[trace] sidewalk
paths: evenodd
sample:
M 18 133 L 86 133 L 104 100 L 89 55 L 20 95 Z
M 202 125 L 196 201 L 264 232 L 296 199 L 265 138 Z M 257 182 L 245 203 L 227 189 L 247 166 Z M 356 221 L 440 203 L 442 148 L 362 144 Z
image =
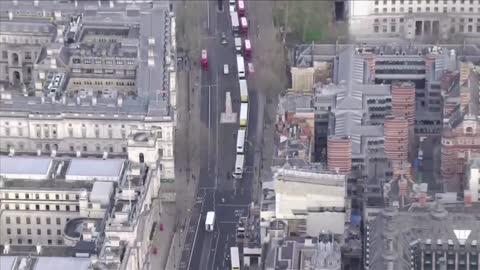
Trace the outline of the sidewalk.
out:
M 152 246 L 157 247 L 157 255 L 152 254 L 151 265 L 151 269 L 175 269 L 173 268 L 166 268 L 167 261 L 169 256 L 170 249 L 174 235 L 175 219 L 175 204 L 171 203 L 169 204 L 165 204 L 162 206 L 162 210 L 158 226 L 155 231 Z M 164 225 L 163 226 L 163 231 L 160 231 L 160 224 Z

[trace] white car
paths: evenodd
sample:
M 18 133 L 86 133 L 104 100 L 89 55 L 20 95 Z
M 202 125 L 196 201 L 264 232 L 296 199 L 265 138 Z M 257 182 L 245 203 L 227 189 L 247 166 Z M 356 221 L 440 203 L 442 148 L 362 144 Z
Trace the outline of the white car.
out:
M 224 75 L 228 75 L 229 73 L 229 68 L 228 64 L 224 64 L 224 66 L 223 71 Z

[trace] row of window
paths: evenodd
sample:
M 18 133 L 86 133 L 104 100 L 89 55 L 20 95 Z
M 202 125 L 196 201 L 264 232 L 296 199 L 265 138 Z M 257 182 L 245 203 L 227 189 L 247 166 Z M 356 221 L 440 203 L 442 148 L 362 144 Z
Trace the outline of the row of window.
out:
M 55 205 L 55 207 L 50 207 L 50 205 L 45 205 L 42 208 L 40 204 L 35 204 L 34 207 L 31 207 L 30 204 L 23 204 L 21 205 L 25 207 L 23 209 L 20 204 L 14 204 L 14 208 L 10 208 L 10 204 L 6 203 L 5 206 L 5 210 L 33 210 L 38 211 L 43 210 L 48 211 L 52 210 L 59 211 L 70 211 L 74 210 L 78 212 L 80 210 L 78 205 L 74 206 L 67 205 L 64 207 L 59 206 L 61 205 Z
M 71 195 L 66 193 L 64 197 L 63 196 L 62 198 L 60 194 L 55 194 L 54 196 L 50 196 L 50 194 L 46 193 L 45 192 L 42 197 L 40 193 L 35 193 L 33 197 L 29 196 L 32 194 L 28 193 L 5 193 L 5 199 L 26 199 L 45 200 L 74 200 L 78 201 L 79 199 L 79 195 L 77 194 Z
M 447 4 L 449 2 L 455 4 L 459 3 L 462 4 L 468 3 L 472 5 L 474 4 L 474 0 L 442 0 L 443 4 Z M 398 3 L 402 5 L 406 2 L 409 4 L 413 4 L 414 2 L 414 0 L 406 0 L 408 1 L 402 0 L 390 0 L 390 3 L 394 5 L 394 4 Z M 418 4 L 426 3 L 427 4 L 433 3 L 435 4 L 439 4 L 440 1 L 438 0 L 416 0 L 415 2 Z M 375 5 L 380 5 L 378 4 L 383 3 L 383 5 L 387 5 L 389 1 L 387 0 L 380 1 L 376 0 L 375 3 Z
M 103 59 L 84 59 L 83 62 L 85 64 L 95 64 L 99 65 L 103 64 L 108 65 L 114 65 L 114 63 L 117 65 L 125 65 L 123 64 L 131 65 L 135 65 L 135 61 L 133 60 L 115 60 L 115 61 L 111 59 L 101 60 Z M 72 61 L 73 64 L 81 64 L 81 59 L 77 58 L 73 58 Z
M 473 33 L 474 28 L 473 27 L 472 25 L 467 25 L 466 30 L 464 25 L 459 25 L 458 28 L 458 32 L 461 33 Z M 397 32 L 397 28 L 396 25 L 390 25 L 390 32 L 393 33 Z M 375 33 L 379 33 L 380 31 L 380 26 L 376 25 L 373 26 L 373 30 Z M 383 25 L 382 27 L 382 31 L 383 33 L 387 33 L 388 31 L 388 27 L 387 25 Z M 479 25 L 477 26 L 476 27 L 476 33 L 480 33 L 480 25 Z M 450 28 L 450 33 L 455 33 L 455 27 L 451 27 L 453 28 Z M 398 31 L 402 32 L 404 27 L 400 26 L 400 30 Z
M 19 238 L 18 237 L 17 242 L 16 240 L 17 244 L 22 245 L 24 244 L 23 239 Z M 57 245 L 63 245 L 63 239 L 57 239 L 56 241 Z M 27 239 L 26 244 L 30 245 L 35 244 L 32 241 L 32 239 Z M 53 241 L 52 239 L 48 239 L 47 242 L 48 245 L 53 245 Z M 9 239 L 9 244 L 13 244 L 13 239 Z
M 23 44 L 50 44 L 51 42 L 50 38 L 48 37 L 42 38 L 38 38 L 26 37 L 22 38 L 17 36 L 15 37 L 10 37 L 2 36 L 1 41 L 2 39 L 2 43 L 9 43 L 18 44 L 16 43 Z
M 21 223 L 23 218 L 19 216 L 18 215 L 15 219 L 17 225 L 25 224 L 29 225 L 32 224 L 32 218 L 30 217 L 25 217 L 25 223 Z M 37 225 L 41 225 L 42 223 L 42 218 L 40 217 L 36 217 L 35 220 Z M 6 222 L 6 224 L 12 224 L 12 220 L 10 216 L 7 216 L 5 220 Z M 51 225 L 51 219 L 50 217 L 46 217 L 45 220 L 45 224 L 47 225 Z M 56 220 L 56 225 L 60 225 L 62 224 L 61 219 L 62 218 L 57 217 Z M 68 218 L 66 222 L 70 221 L 69 220 Z
M 101 81 L 96 81 L 92 83 L 92 81 L 73 81 L 73 85 L 90 85 L 103 86 L 104 84 L 103 82 Z M 117 86 L 135 86 L 135 82 L 131 81 L 123 82 L 125 81 L 116 81 L 115 84 Z M 112 81 L 106 81 L 105 84 L 105 85 L 109 86 L 114 84 L 113 83 Z
M 406 8 L 402 7 L 401 7 L 397 10 L 397 8 L 393 7 L 389 9 L 385 7 L 381 10 L 384 13 L 389 13 L 387 12 L 395 13 L 398 11 L 400 13 L 404 13 Z M 433 7 L 433 9 L 429 8 L 431 7 L 426 7 L 423 11 L 422 7 L 417 7 L 415 12 L 420 12 L 424 11 L 425 12 L 439 12 L 439 7 Z M 464 7 L 460 7 L 457 11 L 456 7 L 451 7 L 451 12 L 455 12 L 459 11 L 460 12 L 466 12 L 466 10 Z M 467 12 L 473 13 L 475 9 L 473 7 L 469 7 Z M 414 11 L 413 7 L 409 7 L 407 12 L 411 13 Z M 449 12 L 447 7 L 443 7 L 443 12 L 445 13 Z M 378 8 L 374 8 L 374 13 L 379 13 L 380 9 Z M 480 12 L 480 8 L 477 8 L 478 12 Z
M 28 51 L 26 52 L 24 52 L 24 59 L 27 60 L 31 60 L 32 58 L 32 53 Z M 8 59 L 8 51 L 2 51 L 2 58 L 4 59 Z M 19 59 L 18 54 L 14 53 L 12 56 L 14 60 L 18 60 Z M 38 53 L 35 53 L 35 58 L 37 54 Z

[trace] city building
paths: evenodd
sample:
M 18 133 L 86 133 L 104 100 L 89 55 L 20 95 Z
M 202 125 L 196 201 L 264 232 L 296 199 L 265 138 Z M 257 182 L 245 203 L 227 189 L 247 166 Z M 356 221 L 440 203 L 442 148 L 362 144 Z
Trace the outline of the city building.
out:
M 470 207 L 461 203 L 443 205 L 437 201 L 423 207 L 410 207 L 410 211 L 400 211 L 392 207 L 387 208 L 371 222 L 367 224 L 364 239 L 365 250 L 364 257 L 365 270 L 388 270 L 393 269 L 397 270 L 444 269 L 477 269 L 480 262 L 480 250 L 478 246 L 480 237 L 480 226 L 478 218 L 478 206 Z
M 377 40 L 380 38 L 392 40 L 398 40 L 421 41 L 425 42 L 450 41 L 462 39 L 471 40 L 477 40 L 480 35 L 480 2 L 473 0 L 378 0 L 351 0 L 347 2 L 349 30 L 357 40 Z
M 315 111 L 312 105 L 312 96 L 307 94 L 301 94 L 289 93 L 280 100 L 277 113 L 278 119 L 276 125 L 276 134 L 277 138 L 275 156 L 278 163 L 282 164 L 288 160 L 297 160 L 306 164 L 312 162 L 314 147 Z
M 281 220 L 285 223 L 287 236 L 299 236 L 303 237 L 307 236 L 318 237 L 321 233 L 333 234 L 342 244 L 344 241 L 344 235 L 350 218 L 349 216 L 350 210 L 348 201 L 346 198 L 346 176 L 327 172 L 286 169 L 282 168 L 277 170 L 274 175 L 272 183 L 264 184 L 264 199 L 262 203 L 260 217 L 262 221 L 261 228 L 261 236 L 262 242 L 271 240 L 271 234 L 269 229 L 270 223 L 274 220 Z
M 109 265 L 110 269 L 138 269 L 149 263 L 151 234 L 158 219 L 159 205 L 153 202 L 159 196 L 161 168 L 156 144 L 157 140 L 155 133 L 137 132 L 129 137 L 129 159 L 78 158 L 25 156 L 0 156 L 0 174 L 2 178 L 0 188 L 0 246 L 4 254 L 21 255 L 34 254 L 51 257 L 59 256 L 90 257 L 94 269 L 104 269 L 105 265 Z M 143 162 L 138 161 L 138 150 L 146 154 Z
M 153 130 L 158 134 L 158 149 L 161 157 L 162 179 L 174 179 L 173 143 L 175 124 L 175 76 L 174 63 L 175 39 L 172 30 L 173 20 L 167 2 L 149 3 L 126 1 L 27 1 L 1 1 L 0 32 L 0 135 L 0 151 L 5 154 L 18 153 L 38 153 L 43 155 L 109 156 L 127 156 L 128 138 L 132 131 L 140 129 Z
M 42 265 L 58 259 L 58 267 L 86 269 L 83 265 L 88 261 L 88 269 L 143 269 L 151 263 L 151 240 L 160 210 L 159 196 L 160 182 L 175 180 L 173 142 L 175 130 L 176 91 L 175 86 L 175 18 L 167 2 L 121 0 L 99 1 L 14 1 L 0 1 L 0 95 L 0 179 L 0 248 L 4 255 L 1 262 L 2 269 L 18 269 L 18 265 L 40 270 Z
M 268 270 L 283 269 L 287 270 L 304 269 L 327 270 L 338 270 L 342 269 L 340 245 L 326 235 L 321 238 L 310 238 L 290 237 L 280 241 L 272 241 L 266 256 L 265 266 L 264 269 Z
M 462 64 L 463 67 L 462 72 L 454 74 L 445 73 L 445 88 L 442 89 L 444 98 L 444 114 L 441 151 L 441 172 L 442 180 L 449 191 L 459 192 L 463 191 L 463 182 L 466 175 L 468 158 L 476 153 L 480 153 L 480 121 L 478 117 L 479 111 L 479 80 L 480 76 L 477 67 L 472 64 L 467 62 Z

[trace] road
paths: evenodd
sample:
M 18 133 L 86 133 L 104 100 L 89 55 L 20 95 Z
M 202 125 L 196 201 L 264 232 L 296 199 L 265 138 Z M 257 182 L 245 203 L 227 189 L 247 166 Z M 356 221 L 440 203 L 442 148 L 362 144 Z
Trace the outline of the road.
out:
M 225 92 L 230 91 L 233 102 L 233 110 L 239 113 L 240 101 L 238 80 L 236 73 L 236 62 L 232 34 L 229 21 L 228 6 L 224 6 L 223 10 L 219 10 L 218 1 L 206 1 L 208 22 L 203 23 L 201 47 L 207 49 L 209 64 L 209 68 L 201 73 L 200 96 L 200 122 L 208 129 L 208 137 L 200 143 L 208 147 L 200 160 L 199 189 L 197 195 L 197 200 L 192 210 L 191 216 L 184 248 L 181 259 L 179 269 L 225 269 L 229 263 L 225 259 L 230 247 L 236 244 L 235 232 L 239 217 L 247 215 L 248 206 L 252 199 L 253 163 L 256 144 L 258 125 L 262 122 L 263 115 L 258 113 L 258 103 L 259 99 L 255 90 L 250 86 L 250 105 L 248 131 L 245 168 L 244 178 L 240 181 L 235 181 L 231 176 L 235 161 L 235 154 L 236 134 L 238 130 L 238 124 L 219 124 L 220 113 L 225 110 Z M 217 224 L 213 233 L 207 233 L 204 228 L 206 212 L 215 210 L 217 216 L 216 220 Z M 227 33 L 228 45 L 222 45 L 220 37 L 222 32 Z M 232 72 L 228 75 L 223 74 L 223 64 L 228 64 Z

